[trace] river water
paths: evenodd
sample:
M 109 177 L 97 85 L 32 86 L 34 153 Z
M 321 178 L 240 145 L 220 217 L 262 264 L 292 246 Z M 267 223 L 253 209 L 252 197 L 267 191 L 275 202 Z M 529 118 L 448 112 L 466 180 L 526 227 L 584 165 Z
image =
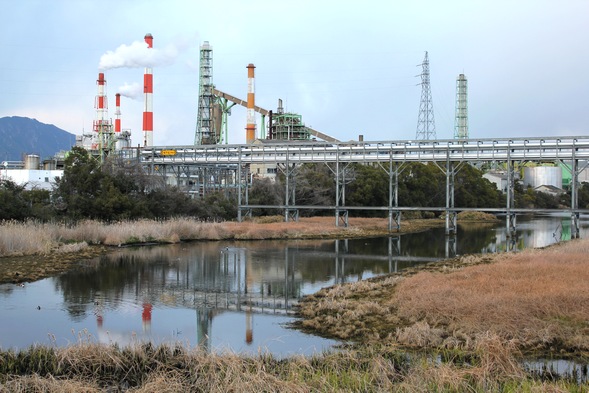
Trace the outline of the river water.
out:
M 553 216 L 518 218 L 518 232 L 515 238 L 506 237 L 504 223 L 460 225 L 457 237 L 445 237 L 443 227 L 421 233 L 368 239 L 217 242 L 197 242 L 158 246 L 121 248 L 108 255 L 84 262 L 79 269 L 22 286 L 11 284 L 0 285 L 0 345 L 2 349 L 27 347 L 34 344 L 63 346 L 79 342 L 116 343 L 120 345 L 149 341 L 155 343 L 180 343 L 192 347 L 199 345 L 215 353 L 227 352 L 256 354 L 268 352 L 280 357 L 295 354 L 307 355 L 329 349 L 339 342 L 302 333 L 287 326 L 293 319 L 293 306 L 300 297 L 337 283 L 355 281 L 456 255 L 512 251 L 532 247 L 542 247 L 558 241 L 570 239 L 570 217 Z M 589 234 L 589 217 L 581 221 L 581 238 Z

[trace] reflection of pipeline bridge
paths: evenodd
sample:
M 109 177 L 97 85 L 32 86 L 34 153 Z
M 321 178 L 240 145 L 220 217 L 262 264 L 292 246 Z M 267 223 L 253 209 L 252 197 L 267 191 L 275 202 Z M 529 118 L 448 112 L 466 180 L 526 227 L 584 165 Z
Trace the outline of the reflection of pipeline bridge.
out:
M 222 251 L 218 266 L 219 270 L 214 272 L 213 277 L 206 273 L 207 267 L 199 264 L 192 265 L 184 271 L 180 270 L 169 275 L 155 274 L 154 279 L 160 278 L 159 285 L 150 285 L 143 297 L 149 304 L 178 305 L 203 311 L 208 310 L 224 310 L 244 312 L 280 314 L 295 314 L 294 308 L 303 295 L 298 287 L 299 278 L 294 271 L 295 259 L 290 258 L 288 249 L 284 256 L 282 278 L 271 273 L 271 278 L 264 274 L 250 272 L 247 261 L 248 255 L 245 249 L 237 248 L 227 248 Z M 349 253 L 348 240 L 335 240 L 333 251 L 324 251 L 312 250 L 307 258 L 317 258 L 332 259 L 335 265 L 333 284 L 346 281 L 346 264 L 356 261 L 372 261 L 388 263 L 388 273 L 395 273 L 399 271 L 399 263 L 411 266 L 439 261 L 444 258 L 401 255 L 401 236 L 395 236 L 388 239 L 388 253 L 381 255 Z M 451 237 L 446 237 L 446 258 L 457 255 Z M 267 294 L 263 284 L 273 284 L 274 290 Z M 298 259 L 305 258 L 305 250 L 298 250 Z M 278 266 L 272 264 L 272 271 Z M 260 277 L 252 279 L 252 274 Z
M 283 291 L 276 290 L 269 294 L 254 288 L 253 274 L 248 266 L 246 249 L 229 247 L 221 251 L 219 263 L 210 264 L 201 259 L 196 260 L 183 270 L 178 270 L 169 275 L 163 274 L 157 274 L 152 278 L 159 281 L 157 285 L 150 285 L 144 297 L 154 304 L 181 305 L 187 308 L 244 311 L 260 313 L 275 313 L 290 314 L 294 312 L 292 308 L 300 298 L 300 292 L 296 290 L 298 283 L 298 278 L 289 273 L 293 268 L 292 263 L 286 258 L 284 267 L 285 275 L 272 283 L 282 286 Z
M 248 293 L 233 291 L 195 289 L 176 286 L 168 286 L 150 292 L 151 297 L 158 294 L 161 296 L 156 296 L 157 301 L 167 304 L 181 305 L 187 308 L 224 310 L 237 311 L 249 311 L 257 313 L 286 314 L 294 314 L 293 308 L 297 303 L 300 297 L 291 297 L 280 294 L 266 295 L 263 293 Z
M 203 189 L 207 187 L 234 188 L 238 196 L 238 220 L 256 208 L 283 210 L 286 221 L 298 218 L 299 210 L 307 209 L 335 211 L 335 225 L 348 224 L 348 211 L 353 210 L 375 210 L 388 211 L 389 229 L 400 229 L 402 211 L 440 211 L 446 213 L 446 233 L 456 232 L 456 214 L 460 211 L 475 210 L 505 214 L 508 233 L 515 232 L 516 214 L 540 212 L 534 209 L 514 208 L 514 193 L 517 164 L 529 162 L 553 162 L 565 168 L 571 174 L 571 208 L 544 211 L 569 211 L 572 221 L 572 237 L 578 237 L 580 213 L 589 213 L 589 209 L 580 209 L 578 205 L 579 173 L 586 168 L 589 157 L 589 136 L 574 137 L 444 140 L 353 142 L 292 142 L 278 141 L 266 142 L 262 140 L 247 145 L 215 145 L 148 147 L 139 150 L 139 161 L 153 174 L 158 174 L 165 177 L 190 178 L 195 174 Z M 455 176 L 465 163 L 478 164 L 488 163 L 504 168 L 506 175 L 506 206 L 502 208 L 465 208 L 454 205 Z M 420 207 L 398 206 L 398 180 L 406 165 L 412 162 L 434 162 L 446 176 L 446 204 L 440 207 Z M 345 189 L 350 180 L 351 170 L 350 165 L 355 163 L 379 165 L 389 176 L 388 206 L 345 206 Z M 295 181 L 298 168 L 306 163 L 323 163 L 331 169 L 335 178 L 335 200 L 332 206 L 313 206 L 297 205 L 295 199 Z M 254 174 L 251 170 L 251 165 L 272 166 L 284 174 L 285 198 L 284 204 L 273 206 L 248 204 L 248 192 Z

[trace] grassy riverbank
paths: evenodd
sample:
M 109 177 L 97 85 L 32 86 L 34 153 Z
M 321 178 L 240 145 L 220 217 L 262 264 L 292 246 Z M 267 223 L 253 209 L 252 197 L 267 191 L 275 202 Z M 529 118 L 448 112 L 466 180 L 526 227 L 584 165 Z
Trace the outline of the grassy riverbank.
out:
M 280 359 L 267 355 L 245 357 L 232 354 L 210 354 L 195 348 L 138 345 L 122 348 L 85 343 L 63 348 L 33 347 L 21 352 L 0 351 L 0 392 L 226 392 L 468 392 L 585 392 L 589 386 L 569 381 L 542 381 L 530 378 L 511 356 L 511 351 L 495 336 L 490 335 L 480 341 L 477 350 L 467 357 L 448 352 L 440 354 L 445 362 L 436 361 L 436 355 L 407 355 L 393 346 L 366 346 L 307 358 L 299 356 Z
M 388 234 L 386 218 L 350 218 L 348 227 L 336 226 L 334 217 L 320 217 L 302 218 L 298 221 L 285 222 L 282 216 L 272 216 L 241 222 L 209 222 L 183 218 L 160 221 L 149 220 L 125 221 L 109 224 L 93 221 L 82 221 L 74 224 L 27 222 L 5 222 L 0 225 L 0 257 L 36 254 L 45 254 L 56 251 L 73 251 L 72 244 L 78 243 L 97 244 L 111 246 L 142 243 L 174 243 L 191 240 L 241 240 L 360 237 Z M 404 220 L 400 232 L 413 232 L 445 224 L 442 220 L 430 219 Z
M 0 225 L 0 283 L 32 281 L 60 273 L 73 267 L 79 260 L 91 258 L 106 252 L 112 247 L 135 244 L 166 243 L 177 243 L 183 241 L 253 240 L 270 239 L 341 238 L 352 238 L 385 235 L 389 233 L 387 220 L 380 218 L 350 218 L 348 227 L 336 226 L 334 217 L 324 217 L 302 218 L 298 221 L 285 223 L 282 216 L 273 216 L 245 222 L 205 222 L 184 218 L 161 221 L 145 220 L 120 222 L 109 224 L 93 221 L 83 221 L 75 224 L 27 222 L 23 223 L 7 222 Z M 443 221 L 434 219 L 403 220 L 401 233 L 416 232 L 443 225 Z
M 465 256 L 388 276 L 326 288 L 306 298 L 300 305 L 301 327 L 322 335 L 351 341 L 363 346 L 383 345 L 411 350 L 445 352 L 467 357 L 473 356 L 491 341 L 506 362 L 516 364 L 526 355 L 581 359 L 581 363 L 589 363 L 589 244 L 589 239 L 578 239 L 542 249 L 529 249 L 519 253 Z
M 349 341 L 350 345 L 344 349 L 307 358 L 297 356 L 280 359 L 265 354 L 249 357 L 232 354 L 209 354 L 198 348 L 158 347 L 137 344 L 123 348 L 94 344 L 91 337 L 67 348 L 35 347 L 19 351 L 0 350 L 0 392 L 132 392 L 235 391 L 288 392 L 425 392 L 587 392 L 589 385 L 572 380 L 545 379 L 526 371 L 521 362 L 526 353 L 546 353 L 561 357 L 575 357 L 589 363 L 589 259 L 589 240 L 577 240 L 544 249 L 497 255 L 465 256 L 408 270 L 398 274 L 330 287 L 306 298 L 301 304 L 301 326 L 316 333 Z M 72 228 L 55 229 L 56 236 L 53 245 L 29 257 L 0 258 L 0 266 L 14 267 L 11 261 L 29 259 L 32 263 L 42 257 L 50 262 L 70 258 L 72 263 L 83 254 L 109 252 L 105 244 L 119 245 L 110 239 L 128 239 L 147 242 L 160 241 L 171 234 L 163 230 L 165 224 L 182 228 L 182 221 L 174 223 L 149 224 L 133 223 L 104 226 L 88 223 Z M 386 233 L 386 220 L 350 220 L 350 228 L 335 228 L 332 217 L 320 219 L 302 219 L 300 223 L 227 223 L 210 232 L 182 232 L 187 236 L 207 236 L 210 240 L 260 238 L 286 227 L 280 238 L 354 236 L 371 236 Z M 423 230 L 440 221 L 404 222 L 404 230 Z M 31 226 L 31 233 L 44 228 Z
M 362 342 L 385 342 L 406 347 L 474 350 L 481 335 L 495 334 L 521 351 L 545 351 L 589 357 L 589 258 L 589 238 L 559 244 L 542 250 L 532 249 L 517 253 L 459 257 L 418 272 L 410 272 L 324 289 L 306 298 L 301 307 L 301 313 L 305 319 L 304 326 L 338 338 L 358 340 Z

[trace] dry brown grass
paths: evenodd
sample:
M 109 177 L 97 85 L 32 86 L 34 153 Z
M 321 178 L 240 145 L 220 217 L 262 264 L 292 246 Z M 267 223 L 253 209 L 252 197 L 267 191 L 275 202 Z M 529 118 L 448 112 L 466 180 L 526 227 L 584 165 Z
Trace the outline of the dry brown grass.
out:
M 32 375 L 16 376 L 17 375 L 10 376 L 4 384 L 0 385 L 0 392 L 13 393 L 41 392 L 46 393 L 99 393 L 105 391 L 92 381 L 81 381 L 74 378 L 70 379 L 57 379 L 50 375 L 42 377 L 36 374 Z
M 461 345 L 469 346 L 477 335 L 491 330 L 506 340 L 514 340 L 520 347 L 532 349 L 550 349 L 556 346 L 568 348 L 575 351 L 589 351 L 589 260 L 586 255 L 588 240 L 580 240 L 542 250 L 531 250 L 516 254 L 505 254 L 496 257 L 497 262 L 489 265 L 479 265 L 448 274 L 425 272 L 406 279 L 399 283 L 393 302 L 399 317 L 412 325 L 425 321 L 432 326 L 443 328 L 449 341 L 458 338 Z
M 93 344 L 86 344 L 63 348 L 32 348 L 18 355 L 8 352 L 0 352 L 0 391 L 20 392 L 95 391 L 171 392 L 247 392 L 372 391 L 389 391 L 399 376 L 399 365 L 375 352 L 360 353 L 355 351 L 327 354 L 310 358 L 297 357 L 281 360 L 265 355 L 254 357 L 244 357 L 229 353 L 221 355 L 207 353 L 197 348 L 192 350 L 181 347 L 138 345 L 121 349 Z
M 494 215 L 489 213 L 476 211 L 463 211 L 457 214 L 457 220 L 462 221 L 475 221 L 479 222 L 481 221 L 488 222 L 486 221 L 494 222 L 500 220 Z
M 350 339 L 367 341 L 384 338 L 393 333 L 400 322 L 394 309 L 385 301 L 393 291 L 394 286 L 403 278 L 396 276 L 390 276 L 381 280 L 368 280 L 345 284 L 323 289 L 312 295 L 307 296 L 300 304 L 299 311 L 302 318 L 300 325 L 303 329 L 309 329 L 324 335 L 346 340 Z
M 0 392 L 120 392 L 317 392 L 422 392 L 426 391 L 451 392 L 517 392 L 521 391 L 540 392 L 579 391 L 583 391 L 587 386 L 560 382 L 550 383 L 534 381 L 527 377 L 513 360 L 510 349 L 505 347 L 497 336 L 490 335 L 481 340 L 475 360 L 470 364 L 450 360 L 442 363 L 434 357 L 418 355 L 410 356 L 397 351 L 394 346 L 380 346 L 351 349 L 309 357 L 298 356 L 285 359 L 277 359 L 268 355 L 245 357 L 229 353 L 221 355 L 206 353 L 198 348 L 190 349 L 179 346 L 162 346 L 138 345 L 122 348 L 86 343 L 64 348 L 33 347 L 19 353 L 0 351 Z
M 541 250 L 530 250 L 520 253 L 478 256 L 467 256 L 400 275 L 341 285 L 325 289 L 305 299 L 301 304 L 302 326 L 325 335 L 364 342 L 387 341 L 408 347 L 423 348 L 442 348 L 476 351 L 482 339 L 490 334 L 500 337 L 507 347 L 525 350 L 563 351 L 567 353 L 587 354 L 589 350 L 589 271 L 589 240 L 576 240 Z
M 21 223 L 10 221 L 1 223 L 0 228 L 0 256 L 11 255 L 23 255 L 35 253 L 41 253 L 49 251 L 54 244 L 54 240 L 50 233 L 45 232 L 43 224 L 32 222 Z
M 350 218 L 348 227 L 336 227 L 334 217 L 322 217 L 302 218 L 296 222 L 288 222 L 278 221 L 278 217 L 274 216 L 267 220 L 256 220 L 241 222 L 208 222 L 184 218 L 179 218 L 162 221 L 148 220 L 126 221 L 109 224 L 88 220 L 69 225 L 61 223 L 15 222 L 0 222 L 0 257 L 49 253 L 69 243 L 101 244 L 111 246 L 136 243 L 175 243 L 188 240 L 246 240 L 357 237 L 388 234 L 387 220 L 376 218 Z M 432 226 L 440 225 L 439 220 L 404 221 L 403 232 L 410 232 L 422 230 Z

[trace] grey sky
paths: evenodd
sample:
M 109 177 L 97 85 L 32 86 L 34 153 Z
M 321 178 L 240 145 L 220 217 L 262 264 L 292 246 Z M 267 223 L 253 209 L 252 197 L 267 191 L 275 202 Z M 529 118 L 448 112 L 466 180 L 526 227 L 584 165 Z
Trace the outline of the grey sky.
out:
M 289 111 L 301 114 L 306 125 L 343 140 L 355 139 L 362 133 L 365 140 L 415 139 L 420 93 L 418 74 L 425 50 L 429 52 L 432 90 L 437 136 L 442 140 L 453 137 L 456 76 L 463 72 L 468 79 L 470 137 L 589 135 L 588 25 L 589 0 L 398 1 L 236 1 L 170 1 L 0 0 L 3 18 L 0 28 L 0 48 L 3 54 L 0 66 L 0 116 L 29 116 L 77 134 L 90 131 L 95 114 L 96 81 L 102 55 L 143 41 L 145 33 L 154 35 L 154 48 L 172 57 L 163 65 L 154 67 L 154 144 L 193 144 L 197 110 L 199 46 L 206 40 L 213 46 L 214 82 L 218 89 L 246 99 L 248 63 L 256 65 L 256 105 L 275 110 L 280 97 Z M 142 86 L 143 67 L 115 68 L 105 70 L 110 114 L 114 118 L 114 95 L 123 87 Z M 123 128 L 131 128 L 134 145 L 141 142 L 142 99 L 124 98 L 121 107 Z M 235 107 L 229 120 L 229 142 L 244 143 L 246 110 Z

